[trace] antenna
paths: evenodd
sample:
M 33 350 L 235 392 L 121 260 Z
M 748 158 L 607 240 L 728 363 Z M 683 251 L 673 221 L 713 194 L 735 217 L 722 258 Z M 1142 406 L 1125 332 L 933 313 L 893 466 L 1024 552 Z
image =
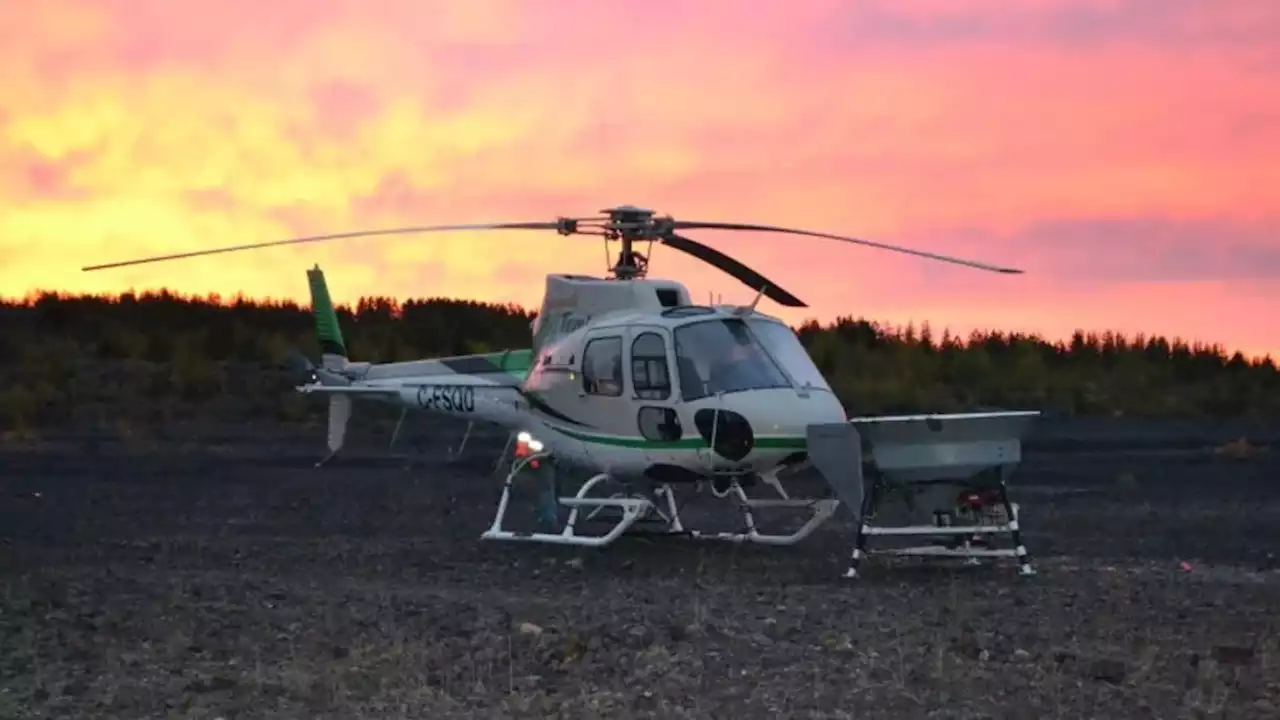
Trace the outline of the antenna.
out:
M 734 315 L 739 317 L 753 313 L 756 307 L 763 295 L 767 286 L 762 286 L 755 297 L 749 305 L 745 306 L 738 306 L 733 312 Z

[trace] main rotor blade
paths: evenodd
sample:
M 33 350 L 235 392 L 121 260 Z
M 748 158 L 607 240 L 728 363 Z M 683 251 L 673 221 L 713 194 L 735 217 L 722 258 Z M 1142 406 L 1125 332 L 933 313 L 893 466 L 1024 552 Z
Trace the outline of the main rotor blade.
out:
M 804 302 L 740 262 L 706 245 L 674 233 L 668 233 L 660 238 L 661 242 L 714 266 L 739 280 L 754 290 L 759 291 L 763 288 L 763 295 L 786 307 L 808 307 Z
M 825 233 L 805 230 L 765 225 L 734 223 L 690 221 L 677 221 L 671 224 L 676 229 L 715 229 L 772 232 L 822 238 L 893 251 L 984 270 L 1008 274 L 1023 274 L 1022 270 L 991 265 L 974 261 L 922 251 L 894 245 Z
M 516 223 L 467 224 L 409 227 L 338 233 L 294 238 L 283 240 L 254 243 L 210 249 L 170 254 L 82 267 L 82 271 L 91 271 L 119 267 L 218 254 L 273 247 L 361 237 L 434 232 L 481 230 L 556 230 L 559 226 L 554 222 L 525 222 Z

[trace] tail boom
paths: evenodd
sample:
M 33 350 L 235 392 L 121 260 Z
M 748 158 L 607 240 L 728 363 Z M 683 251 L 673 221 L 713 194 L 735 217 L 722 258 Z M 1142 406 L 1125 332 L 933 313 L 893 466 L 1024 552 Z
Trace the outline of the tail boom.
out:
M 527 417 L 520 409 L 520 392 L 517 386 L 484 382 L 474 378 L 456 376 L 451 378 L 440 378 L 438 382 L 388 385 L 376 385 L 359 383 L 343 386 L 310 385 L 299 388 L 302 393 L 316 393 L 349 397 L 356 396 L 396 403 L 409 409 L 425 411 L 472 421 L 488 422 L 505 427 L 517 427 Z

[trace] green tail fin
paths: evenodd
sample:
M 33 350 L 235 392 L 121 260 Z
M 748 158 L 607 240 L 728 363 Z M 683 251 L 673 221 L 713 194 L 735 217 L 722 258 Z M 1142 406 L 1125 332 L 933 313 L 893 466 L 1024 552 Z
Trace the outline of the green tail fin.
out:
M 322 270 L 317 266 L 307 271 L 312 307 L 320 346 L 323 356 L 335 357 L 345 361 L 348 356 L 347 350 Z

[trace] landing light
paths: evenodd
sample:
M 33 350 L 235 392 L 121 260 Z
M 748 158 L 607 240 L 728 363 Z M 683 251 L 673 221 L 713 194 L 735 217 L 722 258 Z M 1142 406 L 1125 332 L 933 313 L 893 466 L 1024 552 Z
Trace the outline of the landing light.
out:
M 523 457 L 533 453 L 543 452 L 544 444 L 540 441 L 536 439 L 527 431 L 520 431 L 516 437 L 516 456 Z

